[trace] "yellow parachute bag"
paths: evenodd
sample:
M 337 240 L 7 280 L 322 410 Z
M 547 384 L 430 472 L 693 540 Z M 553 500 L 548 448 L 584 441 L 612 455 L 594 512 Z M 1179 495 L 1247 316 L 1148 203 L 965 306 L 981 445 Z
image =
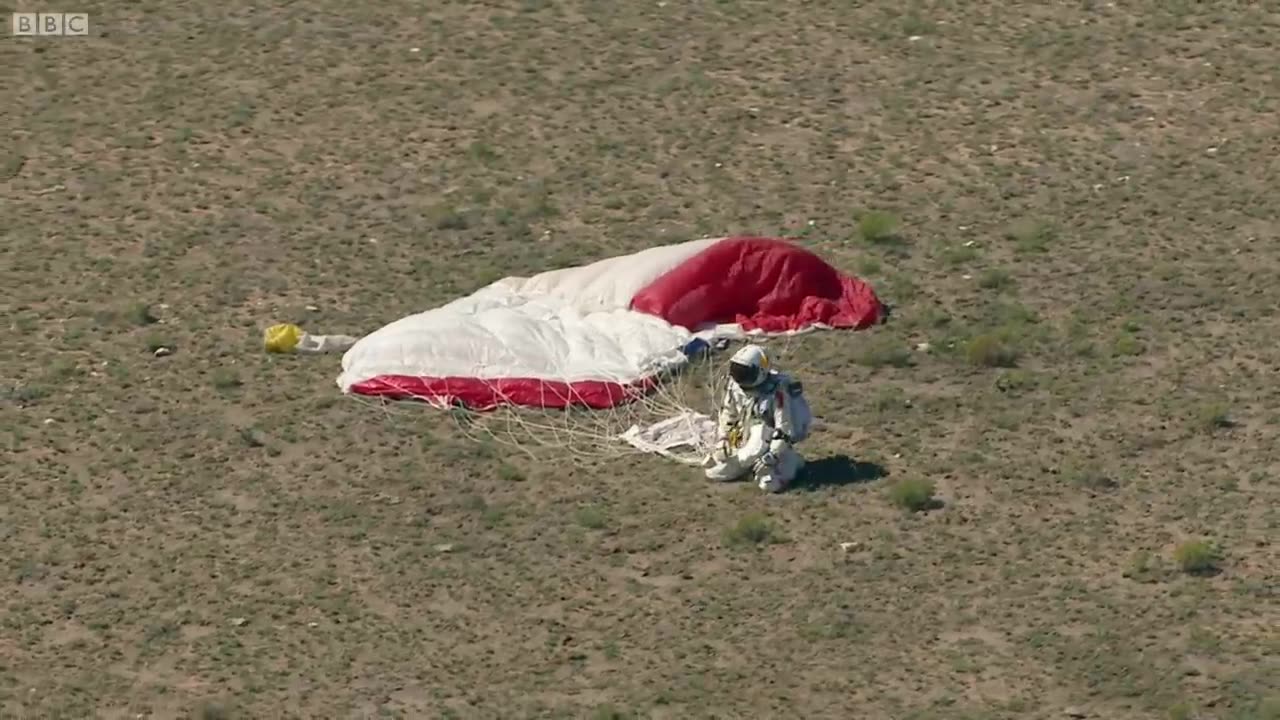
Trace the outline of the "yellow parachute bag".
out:
M 296 324 L 277 324 L 267 328 L 264 332 L 264 346 L 267 352 L 276 353 L 292 353 L 298 346 L 304 334 L 303 330 Z

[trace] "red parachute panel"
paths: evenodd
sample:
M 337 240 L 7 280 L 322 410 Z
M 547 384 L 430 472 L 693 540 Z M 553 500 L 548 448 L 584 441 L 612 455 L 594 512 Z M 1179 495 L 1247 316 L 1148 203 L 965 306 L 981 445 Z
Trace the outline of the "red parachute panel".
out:
M 776 238 L 736 237 L 714 244 L 641 290 L 632 300 L 631 309 L 663 318 L 670 323 L 694 330 L 706 324 L 739 323 L 744 330 L 777 333 L 817 326 L 860 330 L 882 321 L 888 312 L 867 283 L 838 271 L 815 254 L 789 242 Z

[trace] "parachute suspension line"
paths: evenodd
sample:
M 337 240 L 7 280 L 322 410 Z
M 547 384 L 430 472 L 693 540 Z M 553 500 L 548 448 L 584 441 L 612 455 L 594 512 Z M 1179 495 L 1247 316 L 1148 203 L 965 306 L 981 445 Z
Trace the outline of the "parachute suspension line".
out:
M 459 432 L 473 443 L 489 443 L 512 448 L 536 461 L 540 449 L 550 449 L 562 457 L 566 454 L 582 459 L 613 458 L 645 452 L 619 439 L 632 426 L 642 426 L 681 417 L 690 437 L 697 437 L 695 422 L 698 415 L 714 417 L 729 377 L 705 356 L 695 356 L 679 368 L 659 373 L 644 387 L 624 386 L 628 402 L 597 410 L 585 409 L 586 401 L 570 387 L 567 395 L 551 388 L 543 388 L 543 400 L 569 404 L 564 409 L 540 410 L 517 406 L 494 385 L 492 389 L 500 404 L 492 410 L 476 411 L 461 407 L 450 407 L 438 398 L 415 397 L 433 408 L 446 409 Z M 355 396 L 364 404 L 377 407 L 385 416 L 397 417 L 407 413 L 413 404 Z M 696 447 L 691 454 L 705 455 L 710 447 Z
M 493 409 L 481 412 L 463 410 L 469 423 L 484 433 L 491 440 L 502 445 L 516 447 L 526 454 L 535 456 L 532 449 L 536 446 L 547 447 L 579 457 L 590 457 L 600 454 L 585 451 L 583 445 L 593 445 L 595 438 L 576 429 L 554 421 L 554 416 L 558 412 L 566 419 L 568 411 L 530 411 L 505 403 Z M 498 430 L 497 426 L 505 427 L 505 432 Z M 548 399 L 544 390 L 543 401 Z
M 711 353 L 692 355 L 687 362 L 675 368 L 660 371 L 641 386 L 617 381 L 623 395 L 621 403 L 594 410 L 569 382 L 560 387 L 543 386 L 541 400 L 548 405 L 566 405 L 555 409 L 538 409 L 518 405 L 494 383 L 490 388 L 499 405 L 484 411 L 449 405 L 437 397 L 411 397 L 433 408 L 447 411 L 458 431 L 471 442 L 510 448 L 536 462 L 544 449 L 561 458 L 567 456 L 584 460 L 618 458 L 648 452 L 620 439 L 633 426 L 643 427 L 680 417 L 688 438 L 698 438 L 697 417 L 716 418 L 729 378 Z M 407 417 L 416 404 L 354 395 L 364 405 L 374 407 L 388 417 Z M 751 338 L 746 341 L 773 345 L 775 359 L 789 358 L 799 337 L 791 335 Z M 714 448 L 690 447 L 683 459 L 694 462 Z

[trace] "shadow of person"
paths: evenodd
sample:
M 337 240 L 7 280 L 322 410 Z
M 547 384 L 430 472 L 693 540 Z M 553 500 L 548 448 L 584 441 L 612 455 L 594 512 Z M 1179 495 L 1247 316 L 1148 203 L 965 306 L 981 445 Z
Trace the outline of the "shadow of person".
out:
M 857 461 L 843 453 L 808 461 L 792 485 L 790 489 L 811 491 L 825 486 L 840 486 L 873 482 L 888 475 L 887 469 L 877 463 Z

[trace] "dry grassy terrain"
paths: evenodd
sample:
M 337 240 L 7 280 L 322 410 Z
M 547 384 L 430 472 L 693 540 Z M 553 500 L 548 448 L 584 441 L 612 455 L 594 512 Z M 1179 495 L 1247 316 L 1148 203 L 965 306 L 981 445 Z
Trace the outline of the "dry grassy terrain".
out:
M 1280 7 L 1269 1 L 850 2 L 519 0 L 408 2 L 94 2 L 54 9 L 91 11 L 92 38 L 10 38 L 0 42 L 3 84 L 0 400 L 0 715 L 21 717 L 804 718 L 868 719 L 1089 718 L 1260 720 L 1280 719 L 1280 245 Z M 872 284 L 896 310 L 889 324 L 864 332 L 816 334 L 785 349 L 823 424 L 806 451 L 816 468 L 795 491 L 766 497 L 748 485 L 709 486 L 697 471 L 656 457 L 536 462 L 463 436 L 448 416 L 424 410 L 387 417 L 338 393 L 338 358 L 265 355 L 261 329 L 288 320 L 318 332 L 361 334 L 494 280 L 696 237 L 743 233 L 792 236 Z

